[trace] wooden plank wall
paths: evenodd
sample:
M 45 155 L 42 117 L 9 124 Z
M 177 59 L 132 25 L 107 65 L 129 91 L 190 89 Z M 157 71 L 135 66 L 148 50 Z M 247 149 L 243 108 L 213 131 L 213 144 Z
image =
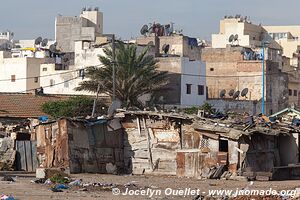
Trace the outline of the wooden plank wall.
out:
M 16 145 L 17 155 L 16 162 L 17 170 L 20 171 L 24 171 L 33 172 L 36 170 L 37 164 L 37 156 L 36 151 L 37 153 L 36 145 L 36 141 L 16 141 Z

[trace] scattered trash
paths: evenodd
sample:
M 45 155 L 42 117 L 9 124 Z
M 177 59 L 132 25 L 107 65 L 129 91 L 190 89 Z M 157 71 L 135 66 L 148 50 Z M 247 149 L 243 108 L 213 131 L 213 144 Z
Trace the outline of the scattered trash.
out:
M 64 184 L 58 184 L 54 187 L 57 189 L 68 189 L 69 187 Z
M 64 184 L 58 184 L 56 185 L 50 189 L 54 192 L 63 192 L 63 189 L 68 189 L 69 187 Z
M 49 179 L 47 179 L 44 183 L 45 185 L 49 185 L 53 184 L 51 180 Z
M 6 181 L 15 182 L 15 180 L 10 176 L 6 175 L 0 180 L 2 181 Z
M 69 186 L 80 186 L 82 182 L 82 179 L 78 179 L 76 180 L 75 180 L 69 183 Z
M 137 183 L 137 181 L 133 181 L 129 182 L 125 184 L 124 183 L 124 187 L 136 187 L 138 186 L 134 183 Z
M 63 192 L 63 190 L 54 188 L 52 188 L 50 189 L 54 192 Z
M 0 199 L 3 200 L 14 200 L 16 199 L 12 196 L 11 195 L 9 196 L 3 194 L 3 196 L 2 194 Z
M 45 182 L 45 178 L 41 178 L 39 179 L 31 180 L 31 183 L 43 184 Z

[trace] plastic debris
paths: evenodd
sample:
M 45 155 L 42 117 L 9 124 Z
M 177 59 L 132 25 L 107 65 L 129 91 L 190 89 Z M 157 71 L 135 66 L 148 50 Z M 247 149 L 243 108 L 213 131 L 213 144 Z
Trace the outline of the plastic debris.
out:
M 81 178 L 80 180 L 78 179 L 76 180 L 75 180 L 69 183 L 69 186 L 80 186 L 82 182 Z
M 57 189 L 68 189 L 69 187 L 64 184 L 58 184 L 54 187 Z
M 11 195 L 9 196 L 3 194 L 3 196 L 2 194 L 0 199 L 3 200 L 14 200 L 16 199 L 12 196 Z
M 0 180 L 2 181 L 6 181 L 15 182 L 15 180 L 10 176 L 6 175 Z
M 48 179 L 43 183 L 46 185 L 51 185 L 52 183 L 53 182 L 49 179 Z

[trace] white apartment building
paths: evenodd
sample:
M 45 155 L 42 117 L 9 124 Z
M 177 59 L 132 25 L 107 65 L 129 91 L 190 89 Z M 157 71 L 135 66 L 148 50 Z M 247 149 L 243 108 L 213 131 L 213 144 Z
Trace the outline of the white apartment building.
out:
M 44 58 L 32 58 L 28 57 L 18 58 L 12 58 L 11 53 L 4 51 L 0 51 L 0 78 L 1 82 L 0 87 L 0 92 L 32 92 L 36 88 L 40 87 L 40 65 L 44 62 Z

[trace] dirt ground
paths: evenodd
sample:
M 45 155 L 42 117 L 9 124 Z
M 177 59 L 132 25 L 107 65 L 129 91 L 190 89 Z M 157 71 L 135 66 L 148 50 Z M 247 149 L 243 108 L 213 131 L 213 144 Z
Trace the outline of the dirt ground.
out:
M 165 191 L 167 187 L 174 190 L 190 188 L 194 190 L 198 189 L 202 192 L 208 192 L 208 190 L 219 189 L 229 189 L 236 190 L 237 188 L 242 189 L 248 188 L 255 189 L 267 190 L 271 188 L 275 190 L 291 190 L 296 188 L 300 188 L 300 181 L 280 181 L 258 182 L 237 181 L 227 180 L 201 180 L 185 178 L 181 178 L 162 176 L 123 176 L 96 174 L 79 174 L 75 175 L 72 175 L 72 178 L 82 179 L 84 183 L 113 183 L 121 192 L 125 192 L 126 188 L 123 184 L 127 184 L 128 188 L 132 190 L 138 190 L 140 189 L 145 190 L 149 188 L 156 191 L 157 190 Z M 74 187 L 67 189 L 62 192 L 52 192 L 49 185 L 37 184 L 30 181 L 35 179 L 34 174 L 11 174 L 11 176 L 17 180 L 14 182 L 0 181 L 0 194 L 12 195 L 14 198 L 22 200 L 31 200 L 64 199 L 103 199 L 123 199 L 127 200 L 136 199 L 195 199 L 196 195 L 189 195 L 185 197 L 181 195 L 165 195 L 164 193 L 150 197 L 146 195 L 112 195 L 112 188 L 102 188 L 95 186 L 86 186 L 87 191 L 83 191 L 82 187 Z M 264 198 L 248 197 L 241 197 L 237 199 L 262 199 Z M 269 198 L 270 199 L 278 199 L 274 197 Z

